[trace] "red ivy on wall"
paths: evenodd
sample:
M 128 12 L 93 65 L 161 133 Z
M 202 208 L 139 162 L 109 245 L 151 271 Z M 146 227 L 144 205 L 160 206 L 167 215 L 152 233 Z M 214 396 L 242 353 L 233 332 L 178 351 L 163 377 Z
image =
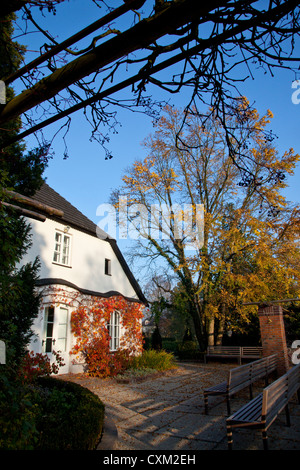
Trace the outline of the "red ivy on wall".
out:
M 82 353 L 88 368 L 88 375 L 93 376 L 104 377 L 115 375 L 125 368 L 131 356 L 141 352 L 142 348 L 142 338 L 141 317 L 142 319 L 141 304 L 134 302 L 129 302 L 121 296 L 115 296 L 108 298 L 101 298 L 93 297 L 84 305 L 80 305 L 72 312 L 71 321 L 71 329 L 76 339 L 76 344 L 72 349 L 71 353 L 76 355 Z M 109 348 L 110 338 L 107 326 L 109 322 L 111 314 L 117 310 L 120 314 L 120 329 L 122 328 L 122 334 L 120 338 L 120 348 L 115 352 L 110 352 Z

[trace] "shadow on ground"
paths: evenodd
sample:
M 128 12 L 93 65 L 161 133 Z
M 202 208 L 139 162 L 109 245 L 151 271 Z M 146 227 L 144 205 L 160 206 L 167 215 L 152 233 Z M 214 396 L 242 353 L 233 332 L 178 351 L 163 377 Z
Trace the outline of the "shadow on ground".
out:
M 141 383 L 119 383 L 113 379 L 88 378 L 83 376 L 65 376 L 64 378 L 78 383 L 86 387 L 99 396 L 106 406 L 106 424 L 108 432 L 112 432 L 113 440 L 104 435 L 100 449 L 107 450 L 146 450 L 192 451 L 201 450 L 227 450 L 226 423 L 226 402 L 219 397 L 209 397 L 209 414 L 205 415 L 204 410 L 203 389 L 225 380 L 229 369 L 237 366 L 232 363 L 214 363 L 204 364 L 181 363 L 175 371 L 171 371 L 160 377 L 149 378 Z M 300 407 L 296 396 L 290 401 L 291 426 L 287 428 L 284 411 L 268 430 L 269 450 L 300 450 Z M 237 450 L 263 450 L 260 431 L 240 430 L 233 431 L 233 447 Z M 231 412 L 233 413 L 249 400 L 249 390 L 245 389 L 237 394 L 231 401 Z M 254 395 L 262 392 L 264 381 L 253 386 Z

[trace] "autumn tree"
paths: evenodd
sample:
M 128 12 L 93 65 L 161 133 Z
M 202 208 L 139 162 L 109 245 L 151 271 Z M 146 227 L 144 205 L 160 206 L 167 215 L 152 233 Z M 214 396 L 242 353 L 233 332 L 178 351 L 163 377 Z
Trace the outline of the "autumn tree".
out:
M 178 342 L 182 341 L 184 333 L 187 329 L 193 330 L 193 325 L 190 317 L 187 313 L 187 306 L 184 289 L 181 289 L 180 283 L 174 287 L 175 275 L 167 269 L 159 269 L 160 274 L 156 274 L 150 278 L 144 287 L 144 292 L 150 307 L 147 318 L 154 321 L 152 322 L 159 327 L 162 337 L 167 338 L 175 338 Z
M 252 310 L 242 305 L 246 301 L 264 301 L 293 296 L 299 291 L 299 207 L 289 204 L 282 194 L 287 175 L 292 174 L 299 156 L 291 149 L 279 156 L 273 142 L 265 138 L 265 131 L 272 117 L 270 110 L 262 118 L 257 111 L 249 108 L 247 100 L 243 98 L 235 102 L 235 112 L 227 124 L 234 135 L 231 145 L 239 145 L 238 152 L 242 152 L 248 160 L 254 179 L 245 180 L 231 157 L 226 134 L 209 109 L 207 118 L 203 120 L 196 114 L 189 114 L 185 128 L 181 127 L 181 112 L 171 107 L 167 107 L 155 130 L 144 142 L 149 154 L 143 161 L 136 161 L 125 173 L 122 186 L 112 194 L 112 200 L 115 205 L 127 203 L 128 236 L 135 239 L 136 246 L 132 250 L 132 256 L 146 261 L 147 271 L 153 262 L 157 273 L 166 268 L 180 284 L 185 296 L 187 311 L 193 322 L 200 348 L 204 350 L 208 341 L 212 344 L 219 333 L 221 336 L 228 321 L 237 327 L 248 321 Z M 188 147 L 180 149 L 176 143 L 178 136 L 188 142 Z

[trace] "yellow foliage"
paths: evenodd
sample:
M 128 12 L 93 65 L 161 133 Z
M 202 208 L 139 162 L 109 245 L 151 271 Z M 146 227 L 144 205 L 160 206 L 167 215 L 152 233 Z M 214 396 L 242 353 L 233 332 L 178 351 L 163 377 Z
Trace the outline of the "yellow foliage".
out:
M 194 209 L 198 203 L 204 205 L 203 245 L 189 252 L 184 237 L 179 241 L 174 239 L 164 240 L 148 239 L 153 249 L 153 256 L 159 255 L 182 282 L 187 279 L 191 286 L 188 295 L 202 316 L 203 326 L 209 317 L 228 321 L 237 316 L 246 320 L 256 307 L 245 308 L 242 303 L 253 301 L 259 302 L 298 295 L 300 278 L 299 221 L 300 208 L 289 204 L 280 191 L 286 186 L 285 175 L 292 175 L 300 156 L 290 149 L 280 156 L 276 148 L 265 139 L 265 131 L 273 116 L 269 109 L 263 117 L 249 106 L 249 101 L 244 97 L 238 101 L 237 112 L 229 124 L 236 129 L 237 142 L 244 145 L 244 163 L 229 157 L 223 130 L 217 120 L 209 119 L 203 124 L 197 116 L 188 116 L 188 126 L 186 131 L 181 129 L 181 112 L 168 106 L 164 115 L 157 124 L 155 134 L 147 138 L 144 143 L 150 155 L 142 161 L 136 161 L 123 178 L 123 193 L 136 202 L 143 203 L 150 207 L 151 203 L 165 204 L 171 209 L 175 203 L 189 203 Z M 187 151 L 176 146 L 176 136 L 179 129 L 188 146 Z M 239 168 L 245 164 L 252 179 L 244 184 Z

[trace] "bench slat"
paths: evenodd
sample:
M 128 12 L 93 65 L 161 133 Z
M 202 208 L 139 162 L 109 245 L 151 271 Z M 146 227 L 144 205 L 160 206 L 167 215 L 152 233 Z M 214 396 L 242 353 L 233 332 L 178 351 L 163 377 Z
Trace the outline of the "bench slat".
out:
M 226 393 L 227 389 L 227 381 L 225 381 L 209 388 L 204 390 L 204 393 L 207 394 L 222 393 L 222 394 Z
M 229 424 L 236 424 L 253 422 L 261 422 L 261 412 L 262 406 L 263 394 L 261 393 L 250 402 L 243 406 L 239 410 L 226 420 Z
M 289 377 L 289 382 L 288 397 L 290 398 L 299 390 L 300 376 L 300 369 L 298 374 L 294 374 Z
M 260 357 L 262 354 L 262 347 L 258 347 L 244 346 L 242 349 L 241 353 L 242 357 L 246 358 L 247 357 Z
M 207 354 L 211 355 L 212 354 L 237 354 L 239 355 L 241 351 L 241 349 L 240 347 L 232 346 L 208 346 L 207 350 Z
M 257 380 L 264 377 L 265 378 L 273 371 L 273 367 L 269 368 L 269 364 L 273 364 L 275 358 L 276 362 L 276 355 L 272 355 L 244 365 L 234 368 L 229 371 L 227 382 L 223 382 L 206 389 L 204 391 L 205 413 L 208 414 L 208 395 L 225 395 L 227 399 L 227 406 L 228 414 L 230 414 L 230 403 L 229 398 L 239 391 L 249 386 L 250 388 L 250 398 L 252 398 L 252 392 L 251 385 Z
M 207 358 L 211 357 L 234 358 L 238 358 L 240 364 L 242 358 L 247 359 L 259 359 L 262 355 L 262 347 L 256 346 L 228 346 L 218 345 L 216 346 L 208 346 L 205 356 L 205 363 Z
M 261 429 L 263 439 L 264 449 L 267 449 L 267 430 L 283 409 L 287 407 L 290 399 L 300 388 L 300 364 L 291 368 L 288 372 L 264 389 L 262 393 L 243 406 L 226 420 L 228 443 L 228 448 L 232 449 L 232 427 L 257 427 Z M 287 422 L 289 426 L 289 415 L 287 412 Z

